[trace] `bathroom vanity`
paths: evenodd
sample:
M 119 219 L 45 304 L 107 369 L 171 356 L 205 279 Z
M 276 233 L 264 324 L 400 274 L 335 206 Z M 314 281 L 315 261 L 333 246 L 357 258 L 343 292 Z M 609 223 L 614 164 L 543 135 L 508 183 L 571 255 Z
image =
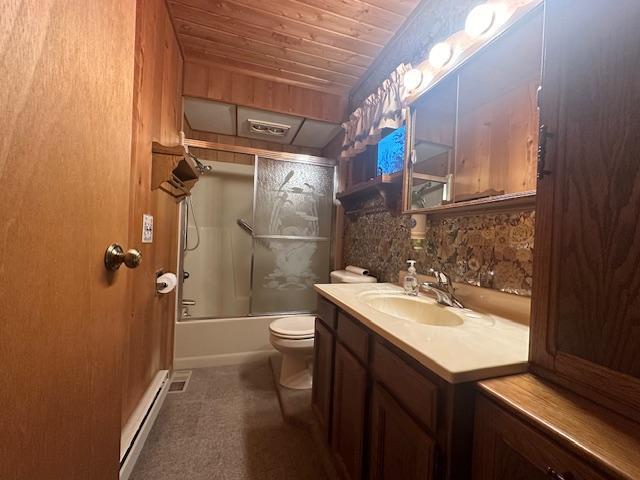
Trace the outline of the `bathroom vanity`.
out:
M 407 297 L 401 288 L 391 284 L 357 285 L 315 285 L 319 294 L 315 330 L 315 356 L 312 407 L 341 476 L 346 479 L 465 479 L 471 477 L 475 381 L 487 378 L 527 371 L 528 327 L 496 316 L 440 306 L 428 297 Z

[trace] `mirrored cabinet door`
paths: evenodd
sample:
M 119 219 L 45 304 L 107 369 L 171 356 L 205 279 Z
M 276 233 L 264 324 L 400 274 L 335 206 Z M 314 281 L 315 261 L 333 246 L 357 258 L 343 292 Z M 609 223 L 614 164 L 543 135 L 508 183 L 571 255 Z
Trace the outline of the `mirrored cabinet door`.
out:
M 444 81 L 422 97 L 411 111 L 409 120 L 411 133 L 410 138 L 411 146 L 408 164 L 408 191 L 405 197 L 406 208 L 410 210 L 423 209 L 438 206 L 450 201 L 452 193 L 451 184 L 453 170 L 455 138 L 458 83 L 456 77 Z
M 431 213 L 467 209 L 504 208 L 506 204 L 520 208 L 533 207 L 535 200 L 538 130 L 537 91 L 541 81 L 542 27 L 542 8 L 536 8 L 498 37 L 476 51 L 457 67 L 441 78 L 411 103 L 409 115 L 410 132 L 405 165 L 404 211 Z

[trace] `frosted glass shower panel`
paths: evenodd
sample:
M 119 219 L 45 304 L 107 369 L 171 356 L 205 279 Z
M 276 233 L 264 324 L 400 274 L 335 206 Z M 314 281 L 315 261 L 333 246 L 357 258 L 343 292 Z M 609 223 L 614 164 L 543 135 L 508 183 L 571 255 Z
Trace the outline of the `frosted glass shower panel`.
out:
M 274 235 L 316 237 L 329 237 L 331 230 L 334 172 L 333 167 L 288 161 L 259 158 L 257 167 L 254 232 L 259 235 Z
M 251 301 L 252 314 L 298 312 L 313 312 L 316 304 L 313 284 L 327 282 L 330 263 L 334 176 L 334 168 L 329 166 L 264 158 L 259 158 L 256 167 L 252 290 Z
M 261 239 L 255 239 L 254 246 L 253 289 L 251 298 L 252 306 L 252 313 L 257 314 L 304 312 L 310 312 L 315 310 L 316 302 L 316 296 L 312 286 L 316 283 L 327 283 L 330 258 L 329 241 L 272 239 Z

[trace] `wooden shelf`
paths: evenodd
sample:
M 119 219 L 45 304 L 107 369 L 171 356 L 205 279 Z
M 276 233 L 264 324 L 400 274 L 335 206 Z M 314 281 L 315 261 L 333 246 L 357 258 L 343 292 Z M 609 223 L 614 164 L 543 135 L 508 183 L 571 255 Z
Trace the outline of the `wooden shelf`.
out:
M 199 177 L 195 162 L 187 153 L 184 146 L 180 145 L 174 146 L 165 146 L 153 141 L 152 148 L 153 163 L 152 166 L 152 179 L 151 186 L 152 190 L 159 189 L 174 197 L 178 201 L 189 195 L 191 190 L 197 181 Z
M 366 213 L 367 209 L 364 209 L 362 205 L 365 199 L 369 197 L 373 194 L 376 194 L 383 198 L 386 210 L 397 210 L 400 202 L 403 176 L 403 172 L 397 172 L 393 174 L 384 174 L 365 182 L 354 185 L 343 192 L 336 194 L 336 198 L 342 203 L 348 215 L 360 213 Z
M 423 213 L 432 216 L 459 216 L 471 213 L 496 213 L 508 211 L 532 209 L 535 208 L 536 190 L 527 191 L 486 197 L 484 198 L 447 204 L 423 209 L 419 209 L 403 212 L 406 213 Z

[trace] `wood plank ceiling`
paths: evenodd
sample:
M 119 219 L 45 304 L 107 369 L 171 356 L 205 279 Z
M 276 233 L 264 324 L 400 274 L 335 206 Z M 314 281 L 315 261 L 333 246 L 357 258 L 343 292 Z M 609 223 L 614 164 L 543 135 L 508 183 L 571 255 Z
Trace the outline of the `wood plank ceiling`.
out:
M 211 65 L 267 79 L 346 96 L 385 45 L 402 25 L 420 0 L 168 0 L 169 7 L 186 61 L 204 62 Z

